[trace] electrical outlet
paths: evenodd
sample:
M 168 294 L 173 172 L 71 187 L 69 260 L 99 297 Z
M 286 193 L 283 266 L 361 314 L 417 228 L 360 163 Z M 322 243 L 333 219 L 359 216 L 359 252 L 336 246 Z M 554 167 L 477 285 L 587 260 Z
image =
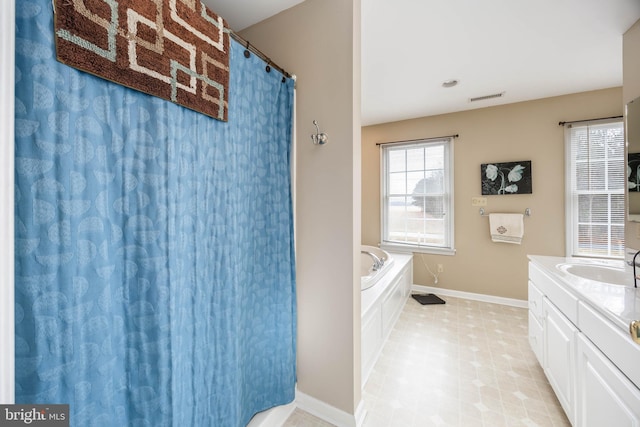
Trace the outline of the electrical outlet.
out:
M 485 197 L 472 197 L 472 206 L 486 206 L 487 204 L 487 198 Z
M 443 264 L 437 264 L 437 271 L 438 273 L 442 273 L 444 270 Z

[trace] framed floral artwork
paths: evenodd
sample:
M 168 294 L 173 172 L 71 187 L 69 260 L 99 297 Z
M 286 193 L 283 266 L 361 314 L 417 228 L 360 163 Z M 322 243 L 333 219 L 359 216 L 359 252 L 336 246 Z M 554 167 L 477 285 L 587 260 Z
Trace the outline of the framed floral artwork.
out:
M 628 153 L 627 173 L 628 191 L 631 192 L 640 192 L 640 153 Z
M 531 161 L 524 161 L 481 164 L 481 175 L 482 195 L 526 194 L 532 194 L 532 184 Z

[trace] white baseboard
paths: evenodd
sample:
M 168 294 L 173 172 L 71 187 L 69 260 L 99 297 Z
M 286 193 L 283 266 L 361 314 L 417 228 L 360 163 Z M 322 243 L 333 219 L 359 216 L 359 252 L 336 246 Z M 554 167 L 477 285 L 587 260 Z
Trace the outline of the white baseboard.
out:
M 355 414 L 350 414 L 332 406 L 324 402 L 296 390 L 296 407 L 338 427 L 362 427 L 366 414 L 366 410 L 362 401 L 360 403 Z
M 481 294 L 453 290 L 433 287 L 413 284 L 411 290 L 422 293 L 431 293 L 479 301 L 499 304 L 522 308 L 528 308 L 528 302 L 524 300 L 513 299 Z
M 356 427 L 363 427 L 364 425 L 364 421 L 367 415 L 367 411 L 365 408 L 364 402 L 361 400 L 356 411 L 355 415 Z
M 349 414 L 328 404 L 296 390 L 296 397 L 295 401 L 289 404 L 275 407 L 257 414 L 252 418 L 247 427 L 282 427 L 297 407 L 298 408 L 327 422 L 335 425 L 339 427 L 362 427 L 367 414 L 364 403 L 361 401 L 354 415 Z
M 257 414 L 252 418 L 247 427 L 282 427 L 284 424 L 296 408 L 295 400 L 292 403 L 275 407 Z

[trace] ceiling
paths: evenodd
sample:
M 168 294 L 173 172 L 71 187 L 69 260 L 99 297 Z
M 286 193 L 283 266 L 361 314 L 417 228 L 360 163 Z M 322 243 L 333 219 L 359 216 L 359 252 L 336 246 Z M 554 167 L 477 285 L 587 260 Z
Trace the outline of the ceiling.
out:
M 362 0 L 362 124 L 367 125 L 486 107 L 622 85 L 622 35 L 640 16 L 640 0 L 404 0 Z M 202 0 L 213 10 L 225 18 L 233 30 L 238 31 L 303 1 L 299 0 L 273 0 L 258 2 L 247 0 Z M 472 102 L 468 99 L 503 93 L 502 97 Z M 453 79 L 458 80 L 456 87 L 444 88 L 441 83 Z

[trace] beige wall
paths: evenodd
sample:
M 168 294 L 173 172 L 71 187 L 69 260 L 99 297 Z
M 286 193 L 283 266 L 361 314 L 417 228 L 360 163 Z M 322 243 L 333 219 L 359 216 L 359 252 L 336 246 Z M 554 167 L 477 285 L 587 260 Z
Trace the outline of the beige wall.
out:
M 353 415 L 360 400 L 360 307 L 359 284 L 360 208 L 360 25 L 360 0 L 308 0 L 242 32 L 244 37 L 288 71 L 297 75 L 296 168 L 297 283 L 298 295 L 298 390 Z M 310 136 L 315 130 L 312 120 L 317 120 L 322 131 L 329 135 L 328 143 L 323 146 L 313 146 Z
M 527 300 L 527 254 L 564 256 L 565 252 L 564 197 L 564 129 L 558 122 L 622 115 L 622 88 L 602 90 L 557 97 L 366 127 L 362 128 L 362 243 L 376 245 L 380 240 L 380 166 L 378 142 L 416 139 L 454 134 L 460 134 L 454 143 L 455 245 L 457 252 L 455 256 L 421 255 L 434 272 L 436 263 L 443 264 L 444 270 L 435 286 L 432 276 L 428 274 L 419 255 L 414 255 L 414 283 L 461 291 L 523 300 Z M 531 208 L 532 216 L 525 219 L 525 235 L 522 245 L 492 243 L 489 236 L 488 219 L 479 215 L 479 208 L 470 206 L 472 197 L 481 196 L 480 167 L 481 163 L 515 161 L 532 160 L 533 194 L 527 195 L 487 196 L 486 212 L 523 212 L 527 208 Z
M 623 102 L 625 105 L 630 101 L 640 96 L 640 19 L 624 34 L 623 39 Z M 625 243 L 627 247 L 640 250 L 640 223 L 627 222 L 625 229 Z

